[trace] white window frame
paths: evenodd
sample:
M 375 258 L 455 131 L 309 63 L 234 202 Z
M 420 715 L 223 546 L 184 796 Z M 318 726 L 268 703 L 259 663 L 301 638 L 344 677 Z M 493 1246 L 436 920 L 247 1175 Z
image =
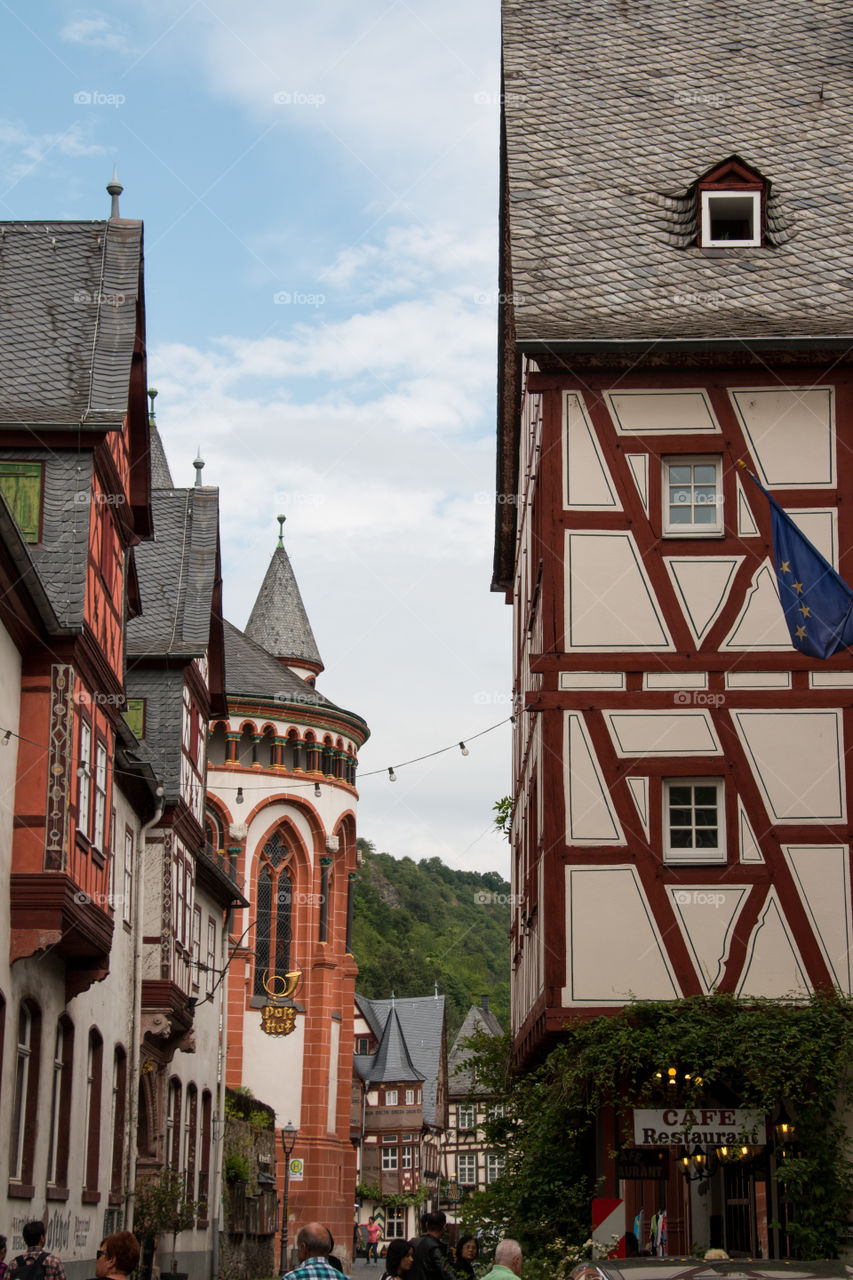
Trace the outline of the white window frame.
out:
M 385 1089 L 385 1106 L 398 1106 L 398 1089 Z
M 394 1208 L 388 1207 L 385 1211 L 386 1216 L 385 1220 L 384 1235 L 386 1240 L 405 1238 L 405 1233 L 407 1208 L 403 1207 Z
M 402 1159 L 401 1160 L 401 1167 L 404 1169 L 411 1169 L 413 1166 L 413 1157 L 411 1144 L 401 1148 Z
M 108 759 L 106 745 L 101 741 L 96 740 L 95 751 L 94 792 L 95 797 L 94 812 L 93 847 L 101 853 L 105 853 L 106 821 L 107 767 Z
M 123 880 L 123 922 L 130 925 L 132 920 L 133 874 L 134 844 L 134 836 L 130 828 L 125 828 Z
M 724 532 L 722 474 L 722 455 L 688 455 L 666 456 L 662 458 L 662 532 L 664 537 L 677 538 L 699 538 L 720 537 Z M 714 504 L 716 515 L 714 523 L 675 523 L 670 520 L 670 466 L 688 466 L 692 467 L 701 466 L 714 466 L 716 499 Z M 701 504 L 691 503 L 691 511 L 696 506 Z M 676 484 L 671 487 L 680 488 L 685 486 Z M 690 488 L 696 483 L 691 479 Z
M 382 1171 L 387 1172 L 396 1172 L 398 1169 L 398 1148 L 396 1147 L 383 1147 L 381 1165 Z
M 22 1002 L 19 1008 L 17 1044 L 13 1102 L 12 1125 L 10 1147 L 10 1182 L 20 1182 L 22 1175 L 25 1131 L 26 1127 L 29 1090 L 29 1074 L 32 1049 L 32 1013 Z
M 392 1144 L 396 1145 L 398 1141 L 398 1136 L 395 1132 L 394 1134 L 382 1134 L 382 1144 L 388 1145 Z
M 63 1088 L 64 1056 L 64 1045 L 65 1029 L 61 1021 L 58 1020 L 55 1035 L 55 1043 L 52 1073 L 52 1089 L 50 1127 L 48 1150 L 47 1185 L 55 1187 L 58 1161 L 59 1135 Z
M 486 1184 L 489 1185 L 495 1181 L 502 1175 L 505 1162 L 504 1155 L 492 1153 L 487 1153 L 486 1158 L 486 1170 L 485 1174 Z
M 207 995 L 212 995 L 214 990 L 215 980 L 216 958 L 216 924 L 213 917 L 208 916 L 207 959 Z
M 663 779 L 662 809 L 663 837 L 662 844 L 664 862 L 668 864 L 695 865 L 726 865 L 725 791 L 724 779 L 719 777 L 689 777 Z M 714 787 L 716 791 L 716 800 L 718 843 L 716 848 L 676 847 L 671 846 L 670 805 L 671 788 L 680 786 L 699 787 Z M 693 824 L 690 829 L 695 832 L 698 828 Z M 695 808 L 695 792 L 691 808 Z
M 459 1130 L 466 1131 L 473 1131 L 476 1127 L 476 1110 L 474 1106 L 462 1104 L 458 1106 L 457 1115 L 457 1125 Z
M 475 1153 L 468 1154 L 457 1154 L 456 1159 L 456 1180 L 460 1186 L 476 1186 L 478 1173 L 477 1168 L 477 1157 Z M 473 1178 L 470 1174 L 473 1167 Z
M 91 790 L 91 745 L 92 731 L 90 726 L 86 720 L 81 719 L 80 724 L 78 775 L 78 833 L 89 839 L 90 802 Z
M 405 1105 L 410 1106 L 415 1104 L 415 1089 L 406 1089 L 405 1094 Z
M 761 245 L 761 192 L 757 190 L 745 190 L 741 189 L 721 190 L 712 188 L 701 191 L 701 246 L 723 248 L 755 247 Z M 714 240 L 711 236 L 712 219 L 711 214 L 711 201 L 725 201 L 749 201 L 752 206 L 752 237 L 737 240 L 727 239 Z

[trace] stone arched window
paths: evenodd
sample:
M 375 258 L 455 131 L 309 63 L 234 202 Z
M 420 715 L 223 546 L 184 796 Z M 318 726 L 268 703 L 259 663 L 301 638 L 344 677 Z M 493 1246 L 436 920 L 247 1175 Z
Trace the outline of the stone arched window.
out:
M 284 977 L 289 970 L 292 935 L 292 911 L 293 883 L 289 863 L 291 854 L 280 833 L 275 831 L 263 847 L 258 866 L 256 896 L 256 924 L 254 996 L 265 996 L 264 979 L 271 987 L 273 977 Z

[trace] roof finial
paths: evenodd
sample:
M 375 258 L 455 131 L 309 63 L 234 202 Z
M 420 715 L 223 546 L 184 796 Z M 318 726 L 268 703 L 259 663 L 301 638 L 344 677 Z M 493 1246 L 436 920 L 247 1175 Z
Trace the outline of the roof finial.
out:
M 195 487 L 202 487 L 202 470 L 205 466 L 205 462 L 201 456 L 200 447 L 199 445 L 197 455 L 193 462 L 193 465 L 196 470 L 196 474 Z
M 118 180 L 116 166 L 114 165 L 113 175 L 106 188 L 112 199 L 110 219 L 120 219 L 119 204 L 119 197 L 124 188 Z
M 283 529 L 286 519 L 286 515 L 281 514 L 276 517 L 280 526 L 279 529 L 278 547 L 283 549 Z
M 434 999 L 437 1000 L 438 998 L 438 985 L 437 980 L 434 983 Z
M 157 388 L 153 387 L 148 387 L 147 394 L 150 402 L 149 419 L 149 426 L 154 425 L 156 420 L 155 415 L 154 402 L 158 394 Z

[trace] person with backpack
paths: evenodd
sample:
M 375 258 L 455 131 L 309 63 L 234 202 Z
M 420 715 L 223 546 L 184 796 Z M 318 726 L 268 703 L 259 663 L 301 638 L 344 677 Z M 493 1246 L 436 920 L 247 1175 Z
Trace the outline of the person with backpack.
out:
M 64 1269 L 60 1259 L 45 1249 L 46 1231 L 44 1223 L 38 1220 L 28 1221 L 23 1227 L 22 1236 L 27 1249 L 26 1253 L 18 1256 L 11 1263 L 7 1280 L 66 1280 Z

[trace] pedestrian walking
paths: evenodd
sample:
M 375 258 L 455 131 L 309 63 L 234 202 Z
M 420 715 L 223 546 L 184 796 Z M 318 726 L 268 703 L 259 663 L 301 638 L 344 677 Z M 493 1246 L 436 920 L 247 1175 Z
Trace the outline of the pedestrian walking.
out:
M 443 1211 L 437 1210 L 426 1215 L 423 1235 L 415 1242 L 413 1266 L 409 1274 L 411 1280 L 456 1280 L 455 1274 L 450 1267 L 441 1238 L 446 1226 L 446 1216 Z
M 414 1254 L 414 1242 L 395 1238 L 389 1242 L 385 1256 L 385 1269 L 381 1280 L 408 1280 L 408 1276 L 413 1264 Z
M 319 1222 L 311 1222 L 300 1228 L 296 1238 L 298 1267 L 288 1273 L 289 1280 L 341 1280 L 341 1273 L 328 1261 L 333 1245 L 333 1238 L 328 1228 Z
M 23 1240 L 27 1248 L 26 1253 L 17 1256 L 10 1265 L 8 1280 L 66 1280 L 63 1266 L 58 1257 L 48 1252 L 44 1247 L 46 1239 L 46 1231 L 44 1223 L 39 1220 L 33 1220 L 24 1224 L 22 1231 Z
M 522 1266 L 523 1260 L 521 1247 L 517 1241 L 507 1238 L 498 1243 L 495 1254 L 494 1265 L 482 1280 L 514 1280 L 522 1275 Z
M 371 1260 L 371 1250 L 373 1255 L 372 1260 L 375 1265 L 378 1261 L 378 1244 L 381 1234 L 381 1228 L 372 1215 L 368 1218 L 367 1235 L 368 1239 L 367 1258 L 368 1264 Z

